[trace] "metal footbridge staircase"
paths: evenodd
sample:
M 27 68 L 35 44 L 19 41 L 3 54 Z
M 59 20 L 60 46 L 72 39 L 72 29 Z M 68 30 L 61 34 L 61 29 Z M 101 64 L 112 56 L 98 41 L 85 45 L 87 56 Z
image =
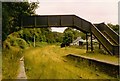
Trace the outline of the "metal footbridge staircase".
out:
M 26 28 L 38 28 L 53 27 L 70 27 L 75 28 L 81 31 L 86 34 L 86 42 L 88 42 L 87 40 L 88 34 L 92 35 L 91 36 L 91 50 L 93 50 L 92 37 L 93 34 L 96 38 L 105 49 L 108 52 L 112 55 L 119 55 L 119 35 L 108 26 L 104 23 L 97 24 L 93 24 L 90 22 L 75 15 L 35 15 L 33 16 L 23 16 L 21 19 L 21 27 Z M 88 49 L 88 43 L 87 44 L 87 51 Z

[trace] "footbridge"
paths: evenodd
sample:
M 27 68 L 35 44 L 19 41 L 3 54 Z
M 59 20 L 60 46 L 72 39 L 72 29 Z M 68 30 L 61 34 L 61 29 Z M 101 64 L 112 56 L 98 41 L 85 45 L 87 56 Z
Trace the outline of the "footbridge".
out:
M 35 15 L 33 16 L 25 16 L 21 18 L 21 27 L 26 28 L 38 28 L 53 27 L 70 27 L 75 28 L 81 31 L 86 34 L 86 49 L 88 52 L 88 35 L 90 35 L 91 37 L 91 51 L 93 51 L 93 48 L 92 35 L 94 35 L 99 42 L 105 49 L 108 52 L 112 55 L 118 55 L 119 53 L 119 35 L 108 26 L 104 23 L 97 24 L 93 24 L 90 22 L 86 20 L 75 15 Z

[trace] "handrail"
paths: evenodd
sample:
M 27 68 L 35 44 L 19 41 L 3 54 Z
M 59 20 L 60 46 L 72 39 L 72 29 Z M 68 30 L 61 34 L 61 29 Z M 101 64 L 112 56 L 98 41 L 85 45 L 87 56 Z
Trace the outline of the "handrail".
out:
M 97 28 L 97 27 L 93 25 L 91 28 L 91 32 L 92 32 L 94 36 L 95 34 L 95 36 L 99 41 L 106 49 L 110 54 L 113 54 L 112 50 L 113 52 L 113 46 L 105 37 Z
M 105 32 L 106 32 L 106 33 L 116 44 L 117 46 L 119 44 L 118 40 L 119 42 L 119 36 L 114 30 L 104 23 L 99 23 L 101 24 L 95 24 L 95 25 L 100 31 Z
M 100 24 L 103 25 L 105 30 L 116 43 L 119 44 L 119 36 L 114 30 L 104 23 Z

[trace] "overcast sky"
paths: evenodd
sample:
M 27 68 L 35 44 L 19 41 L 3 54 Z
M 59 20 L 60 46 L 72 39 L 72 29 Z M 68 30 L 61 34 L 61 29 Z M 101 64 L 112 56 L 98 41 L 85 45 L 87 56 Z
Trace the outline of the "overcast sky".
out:
M 42 15 L 54 15 L 58 14 L 56 15 L 67 14 L 73 14 L 78 16 L 93 23 L 99 23 L 103 22 L 107 23 L 118 24 L 118 1 L 120 0 L 38 0 L 40 3 L 38 9 L 36 11 L 37 14 Z M 59 29 L 60 31 L 63 29 Z

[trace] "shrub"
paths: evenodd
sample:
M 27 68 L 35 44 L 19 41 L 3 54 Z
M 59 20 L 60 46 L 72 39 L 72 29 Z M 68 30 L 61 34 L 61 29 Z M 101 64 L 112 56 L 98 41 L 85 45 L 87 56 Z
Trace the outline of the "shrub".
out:
M 23 39 L 21 38 L 17 38 L 10 36 L 3 42 L 3 48 L 11 49 L 10 48 L 11 46 L 15 46 L 19 47 L 23 49 L 27 47 L 28 46 L 27 42 Z
M 19 70 L 19 60 L 22 56 L 22 50 L 21 52 L 20 48 L 12 47 L 12 45 L 10 49 L 2 49 L 2 79 L 15 79 L 17 77 Z
M 8 48 L 6 49 L 10 49 L 11 45 L 10 46 L 10 42 L 6 41 L 3 43 L 3 49 Z
M 14 45 L 18 46 L 23 49 L 27 47 L 28 45 L 25 40 L 20 38 L 16 38 L 14 41 Z

